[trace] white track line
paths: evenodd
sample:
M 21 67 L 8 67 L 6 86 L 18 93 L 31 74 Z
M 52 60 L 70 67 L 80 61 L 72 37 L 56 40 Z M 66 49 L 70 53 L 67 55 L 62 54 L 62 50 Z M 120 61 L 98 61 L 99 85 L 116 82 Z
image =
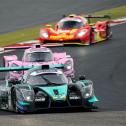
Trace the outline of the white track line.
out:
M 126 17 L 124 17 L 122 18 L 113 20 L 110 25 L 110 26 L 114 26 L 126 23 Z
M 4 53 L 4 48 L 0 48 L 0 54 L 3 53 Z

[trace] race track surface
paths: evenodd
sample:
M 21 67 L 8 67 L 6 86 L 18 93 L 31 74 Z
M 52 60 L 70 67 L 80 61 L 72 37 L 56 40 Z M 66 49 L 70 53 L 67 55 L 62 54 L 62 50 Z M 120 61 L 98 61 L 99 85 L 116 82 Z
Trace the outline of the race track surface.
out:
M 126 38 L 125 34 L 126 24 L 121 25 L 113 27 L 113 36 L 112 40 L 106 41 L 95 45 L 82 47 L 65 47 L 53 48 L 53 51 L 59 51 L 57 52 L 65 51 L 69 54 L 74 58 L 75 64 L 76 76 L 84 74 L 90 79 L 94 80 L 95 93 L 100 101 L 96 104 L 99 107 L 98 112 L 88 112 L 81 110 L 57 110 L 40 112 L 32 114 L 21 115 L 10 112 L 0 110 L 0 126 L 50 126 L 111 126 L 126 126 L 126 76 L 125 78 L 126 72 Z M 0 34 L 3 33 L 15 30 L 16 29 L 31 26 L 38 24 L 50 22 L 55 21 L 61 17 L 63 13 L 74 13 L 91 12 L 107 8 L 109 8 L 124 4 L 126 4 L 126 0 L 95 0 L 95 3 L 90 0 L 29 0 L 1 0 L 0 7 Z M 21 57 L 23 50 L 18 51 L 14 51 L 9 53 L 0 54 L 0 66 L 2 66 L 2 59 L 4 55 L 18 54 L 19 57 Z
M 67 14 L 76 13 L 78 14 L 83 13 L 87 13 L 96 11 L 108 8 L 115 7 L 121 5 L 126 4 L 126 0 L 83 0 L 0 0 L 0 34 L 7 32 L 13 31 L 17 29 L 26 27 L 33 26 L 37 24 L 47 23 L 48 22 L 52 22 L 58 20 L 62 17 L 63 14 Z
M 1 126 L 8 126 L 6 125 L 15 126 L 18 122 L 18 126 L 34 126 L 35 124 L 47 126 L 49 125 L 56 126 L 60 125 L 61 126 L 92 126 L 90 125 L 97 126 L 125 126 L 126 124 L 126 99 L 125 101 L 126 93 L 126 76 L 125 78 L 126 72 L 126 57 L 125 59 L 126 51 L 125 32 L 126 24 L 122 24 L 124 25 L 114 26 L 113 29 L 113 35 L 114 35 L 112 40 L 106 41 L 95 45 L 82 47 L 65 47 L 53 48 L 53 51 L 62 52 L 60 51 L 65 51 L 71 55 L 74 59 L 75 62 L 76 76 L 83 74 L 87 75 L 86 76 L 94 81 L 95 92 L 97 96 L 100 101 L 97 104 L 98 108 L 99 106 L 98 112 L 86 112 L 82 110 L 66 110 L 46 111 L 33 114 L 24 115 L 20 115 L 13 113 L 4 111 L 0 111 L 0 121 L 3 125 Z M 21 57 L 22 51 L 18 51 L 19 57 Z M 15 52 L 8 53 L 10 54 L 14 54 L 18 53 L 14 51 Z M 3 55 L 0 55 L 2 59 Z M 120 32 L 123 34 L 118 34 Z M 4 55 L 8 55 L 7 53 Z

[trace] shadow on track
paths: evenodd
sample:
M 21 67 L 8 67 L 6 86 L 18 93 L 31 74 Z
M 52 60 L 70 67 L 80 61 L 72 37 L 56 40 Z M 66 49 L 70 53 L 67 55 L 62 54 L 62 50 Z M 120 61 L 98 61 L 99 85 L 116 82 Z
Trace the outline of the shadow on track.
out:
M 0 110 L 0 116 L 9 115 L 30 115 L 35 114 L 33 115 L 38 114 L 57 114 L 55 113 L 59 114 L 60 112 L 60 114 L 71 113 L 75 113 L 73 114 L 78 113 L 87 113 L 94 112 L 98 112 L 98 110 L 89 110 L 81 108 L 73 108 L 75 109 L 71 108 L 66 108 L 68 109 L 63 108 L 61 109 L 54 109 L 40 110 L 35 112 L 22 114 L 9 111 L 5 110 Z

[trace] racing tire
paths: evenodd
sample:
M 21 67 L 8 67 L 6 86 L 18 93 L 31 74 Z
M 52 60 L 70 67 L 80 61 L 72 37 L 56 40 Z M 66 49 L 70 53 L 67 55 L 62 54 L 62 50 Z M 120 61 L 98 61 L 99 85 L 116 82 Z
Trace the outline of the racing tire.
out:
M 14 89 L 16 88 L 12 89 L 11 94 L 11 101 L 12 109 L 14 112 L 24 114 L 24 112 L 19 110 L 17 107 L 17 100 L 16 93 L 16 89 Z
M 11 92 L 11 99 L 12 111 L 20 114 L 27 114 L 25 113 L 27 112 L 23 111 L 17 107 L 17 102 L 16 89 L 14 87 Z
M 16 90 L 14 89 L 12 89 L 11 94 L 11 102 L 12 108 L 14 112 L 18 112 L 17 109 L 17 105 L 16 104 L 17 100 L 16 95 Z
M 92 44 L 93 38 L 92 39 L 93 28 L 90 29 L 89 38 L 89 45 L 92 45 L 93 43 Z
M 112 37 L 112 33 L 111 29 L 109 25 L 106 25 L 106 39 L 110 39 Z

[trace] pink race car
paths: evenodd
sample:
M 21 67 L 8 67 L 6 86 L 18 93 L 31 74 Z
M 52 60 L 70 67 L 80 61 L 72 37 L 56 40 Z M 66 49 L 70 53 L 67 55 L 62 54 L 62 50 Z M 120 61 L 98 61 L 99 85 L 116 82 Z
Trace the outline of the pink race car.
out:
M 66 52 L 58 53 L 53 53 L 49 48 L 43 47 L 39 45 L 34 45 L 34 46 L 25 50 L 21 61 L 20 61 L 16 55 L 4 56 L 4 66 L 6 67 L 23 66 L 32 66 L 49 65 L 54 65 L 52 66 L 56 67 L 64 72 L 65 74 L 66 75 L 70 77 L 74 77 L 74 65 L 73 58 L 69 55 L 66 54 Z M 8 75 L 10 77 L 19 77 L 23 75 L 25 73 L 22 71 L 12 71 L 14 72 L 9 72 Z

